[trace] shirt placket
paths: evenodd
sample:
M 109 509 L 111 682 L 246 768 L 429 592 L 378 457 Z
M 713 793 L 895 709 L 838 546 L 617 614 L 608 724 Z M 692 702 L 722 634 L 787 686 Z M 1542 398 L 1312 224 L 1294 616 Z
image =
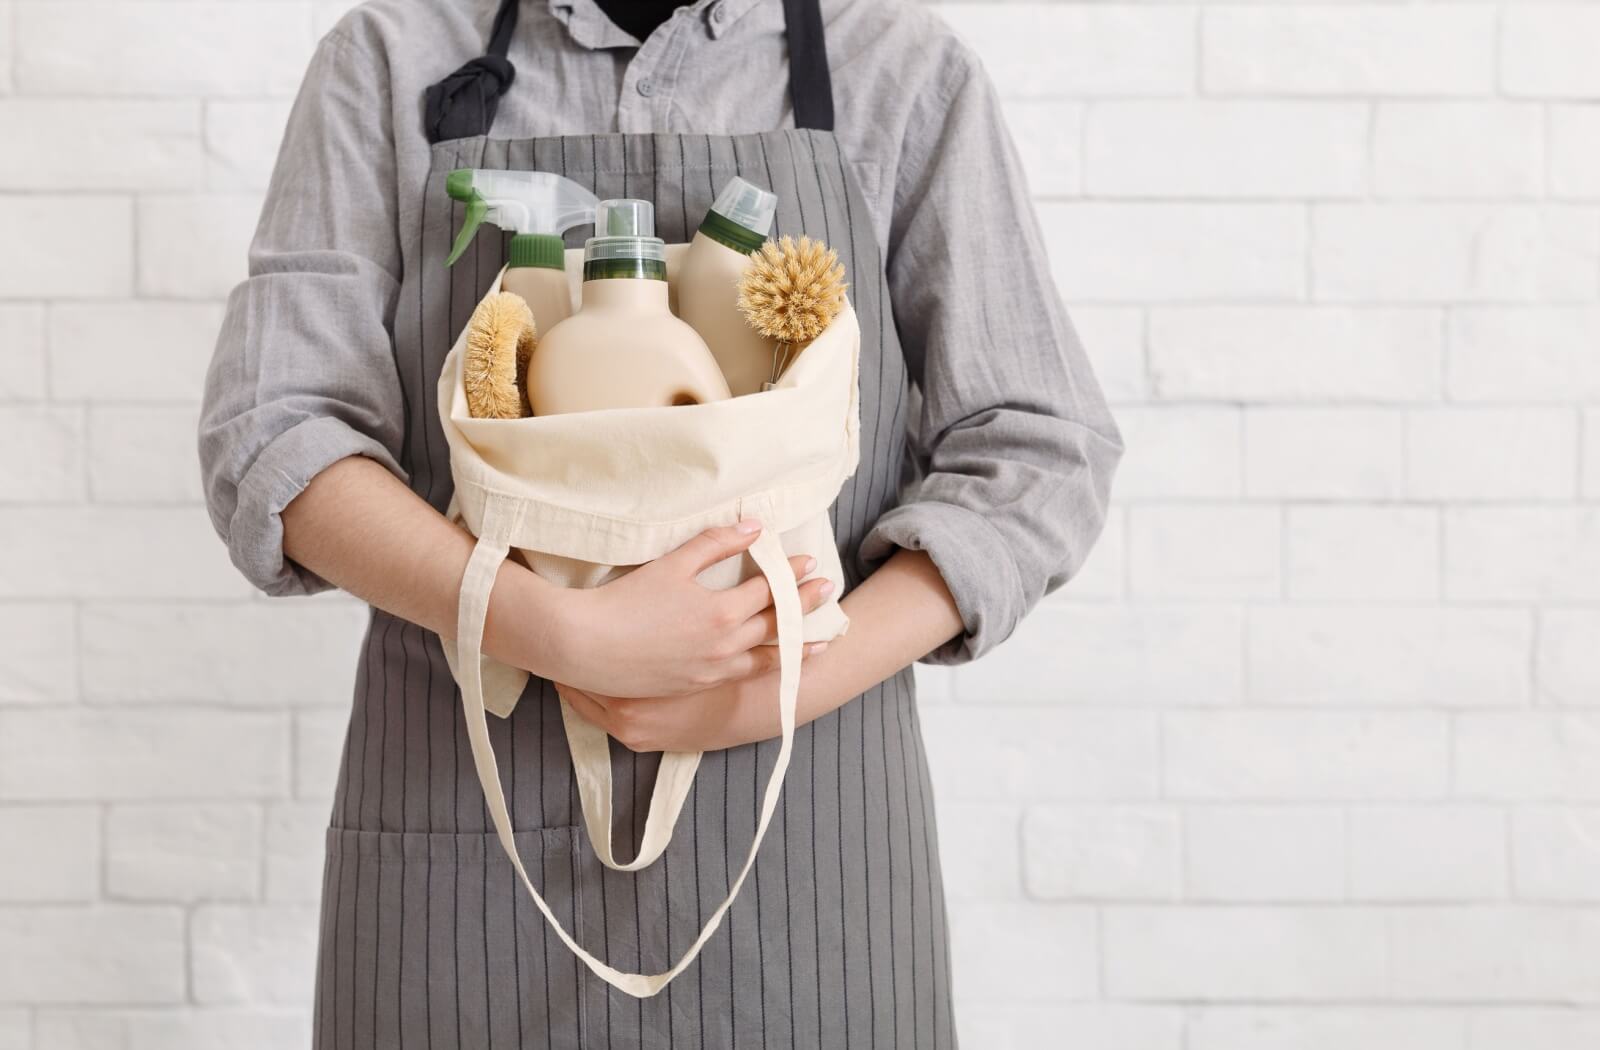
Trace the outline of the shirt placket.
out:
M 676 71 L 684 60 L 684 53 L 696 32 L 701 30 L 696 19 L 679 14 L 661 27 L 640 47 L 626 68 L 618 104 L 617 122 L 619 131 L 626 133 L 670 132 L 671 107 L 676 84 Z

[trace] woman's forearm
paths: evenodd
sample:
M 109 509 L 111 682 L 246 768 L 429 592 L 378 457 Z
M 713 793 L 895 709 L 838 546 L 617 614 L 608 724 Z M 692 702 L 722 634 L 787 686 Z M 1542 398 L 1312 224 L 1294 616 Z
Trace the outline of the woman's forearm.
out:
M 806 661 L 797 708 L 797 720 L 803 724 L 828 713 L 910 665 L 961 632 L 964 625 L 955 601 L 930 557 L 925 552 L 900 550 L 840 602 L 851 621 L 848 633 L 832 642 L 825 652 Z
M 670 552 L 601 587 L 578 591 L 551 584 L 512 558 L 501 564 L 490 598 L 481 650 L 495 659 L 547 679 L 634 696 L 665 692 L 682 695 L 712 683 L 742 680 L 776 665 L 775 651 L 764 645 L 770 599 L 764 585 L 710 591 L 696 580 L 709 565 L 743 554 L 760 534 L 759 522 L 709 528 Z M 374 461 L 352 456 L 325 469 L 283 512 L 285 554 L 301 566 L 385 611 L 453 639 L 456 634 L 460 586 L 476 542 Z M 820 579 L 801 585 L 802 608 L 815 608 L 825 597 Z M 805 572 L 805 555 L 790 560 L 797 577 Z
M 304 568 L 380 609 L 451 639 L 456 635 L 459 586 L 475 543 L 471 535 L 446 519 L 380 464 L 362 457 L 350 457 L 325 468 L 282 512 L 285 554 Z M 499 660 L 538 674 L 556 673 L 557 604 L 552 598 L 553 586 L 510 559 L 500 568 L 486 620 L 483 651 Z
M 470 534 L 448 521 L 383 467 L 366 458 L 352 457 L 326 468 L 283 512 L 285 554 L 301 566 L 382 610 L 451 638 L 455 635 L 460 583 L 475 543 Z M 848 632 L 806 661 L 796 716 L 801 724 L 823 716 L 917 660 L 964 629 L 955 601 L 927 553 L 901 550 L 841 602 L 852 623 Z M 563 591 L 511 559 L 499 571 L 486 621 L 483 651 L 496 659 L 555 681 L 573 682 L 584 674 L 582 648 L 567 641 L 586 632 L 579 628 L 568 630 L 561 613 Z M 647 703 L 664 728 L 650 733 L 684 733 L 702 749 L 777 736 L 776 713 L 770 705 L 777 678 L 775 671 L 711 691 L 729 701 L 730 709 L 714 714 L 695 693 Z M 705 731 L 695 724 L 709 717 L 729 739 L 697 740 Z

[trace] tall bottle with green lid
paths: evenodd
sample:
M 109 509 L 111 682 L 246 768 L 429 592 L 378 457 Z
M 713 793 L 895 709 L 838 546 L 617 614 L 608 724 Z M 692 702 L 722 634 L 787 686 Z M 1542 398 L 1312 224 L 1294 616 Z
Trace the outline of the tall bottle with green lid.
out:
M 563 235 L 568 229 L 592 222 L 599 201 L 593 193 L 569 179 L 551 172 L 471 169 L 457 169 L 446 177 L 446 194 L 466 205 L 466 217 L 446 264 L 451 266 L 461 257 L 483 222 L 512 232 L 501 290 L 518 294 L 527 301 L 541 335 L 572 314 L 571 288 L 565 272 Z
M 737 308 L 737 286 L 751 255 L 766 239 L 774 218 L 777 196 L 737 176 L 723 186 L 689 245 L 676 280 L 678 313 L 707 343 L 735 396 L 760 391 L 763 383 L 772 377 L 774 344 L 749 326 Z
M 617 199 L 600 202 L 595 211 L 596 236 L 585 242 L 581 308 L 543 335 L 529 364 L 527 396 L 535 416 L 619 408 L 640 408 L 703 403 L 727 398 L 731 394 L 715 359 L 700 336 L 669 309 L 664 242 L 654 235 L 653 205 L 643 200 Z

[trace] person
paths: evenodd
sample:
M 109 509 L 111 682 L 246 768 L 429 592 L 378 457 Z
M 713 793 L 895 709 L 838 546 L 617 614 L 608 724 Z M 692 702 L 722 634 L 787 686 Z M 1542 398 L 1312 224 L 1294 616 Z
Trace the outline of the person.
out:
M 207 381 L 199 444 L 210 513 L 238 568 L 268 595 L 302 595 L 338 586 L 372 605 L 327 837 L 312 1029 L 322 1050 L 406 1047 L 953 1047 L 949 945 L 933 807 L 911 665 L 967 662 L 995 647 L 1041 597 L 1074 575 L 1101 529 L 1121 439 L 1055 289 L 1016 150 L 980 61 L 934 15 L 901 0 L 702 0 L 686 5 L 565 0 L 369 0 L 342 17 L 318 46 L 291 114 L 250 253 L 248 278 L 232 292 Z M 540 920 L 490 833 L 445 655 L 472 538 L 445 517 L 452 481 L 435 406 L 440 363 L 499 264 L 493 243 L 448 271 L 442 263 L 459 217 L 443 191 L 446 173 L 463 167 L 555 170 L 605 196 L 650 197 L 666 240 L 687 240 L 721 182 L 737 173 L 779 194 L 776 233 L 808 233 L 839 249 L 861 327 L 861 464 L 832 509 L 851 630 L 805 661 L 794 755 L 778 812 L 745 890 L 696 964 L 654 998 L 633 1000 L 585 972 Z M 490 719 L 522 856 L 561 920 L 587 949 L 622 968 L 664 970 L 693 938 L 749 843 L 778 732 L 770 598 L 762 585 L 712 593 L 694 579 L 706 565 L 740 554 L 755 536 L 730 524 L 592 591 L 562 591 L 511 560 L 499 569 L 485 631 L 485 652 L 534 675 L 511 719 Z M 638 875 L 604 869 L 583 837 L 557 696 L 613 735 L 618 827 L 635 838 L 661 749 L 707 751 L 671 846 Z M 824 600 L 822 581 L 805 581 L 807 607 Z

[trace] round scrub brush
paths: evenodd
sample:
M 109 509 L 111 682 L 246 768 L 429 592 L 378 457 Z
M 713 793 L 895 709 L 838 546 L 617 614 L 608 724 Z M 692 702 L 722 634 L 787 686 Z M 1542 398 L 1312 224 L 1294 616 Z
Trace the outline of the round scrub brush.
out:
M 845 305 L 844 269 L 834 251 L 821 242 L 804 236 L 797 240 L 786 235 L 777 242 L 767 241 L 752 256 L 739 284 L 738 306 L 749 324 L 761 334 L 776 341 L 771 379 L 774 384 L 798 349 L 821 334 Z
M 516 293 L 498 292 L 487 297 L 476 308 L 467 325 L 463 378 L 469 412 L 473 417 L 508 419 L 530 415 L 524 395 L 524 384 L 528 363 L 535 346 L 535 322 L 526 301 Z

